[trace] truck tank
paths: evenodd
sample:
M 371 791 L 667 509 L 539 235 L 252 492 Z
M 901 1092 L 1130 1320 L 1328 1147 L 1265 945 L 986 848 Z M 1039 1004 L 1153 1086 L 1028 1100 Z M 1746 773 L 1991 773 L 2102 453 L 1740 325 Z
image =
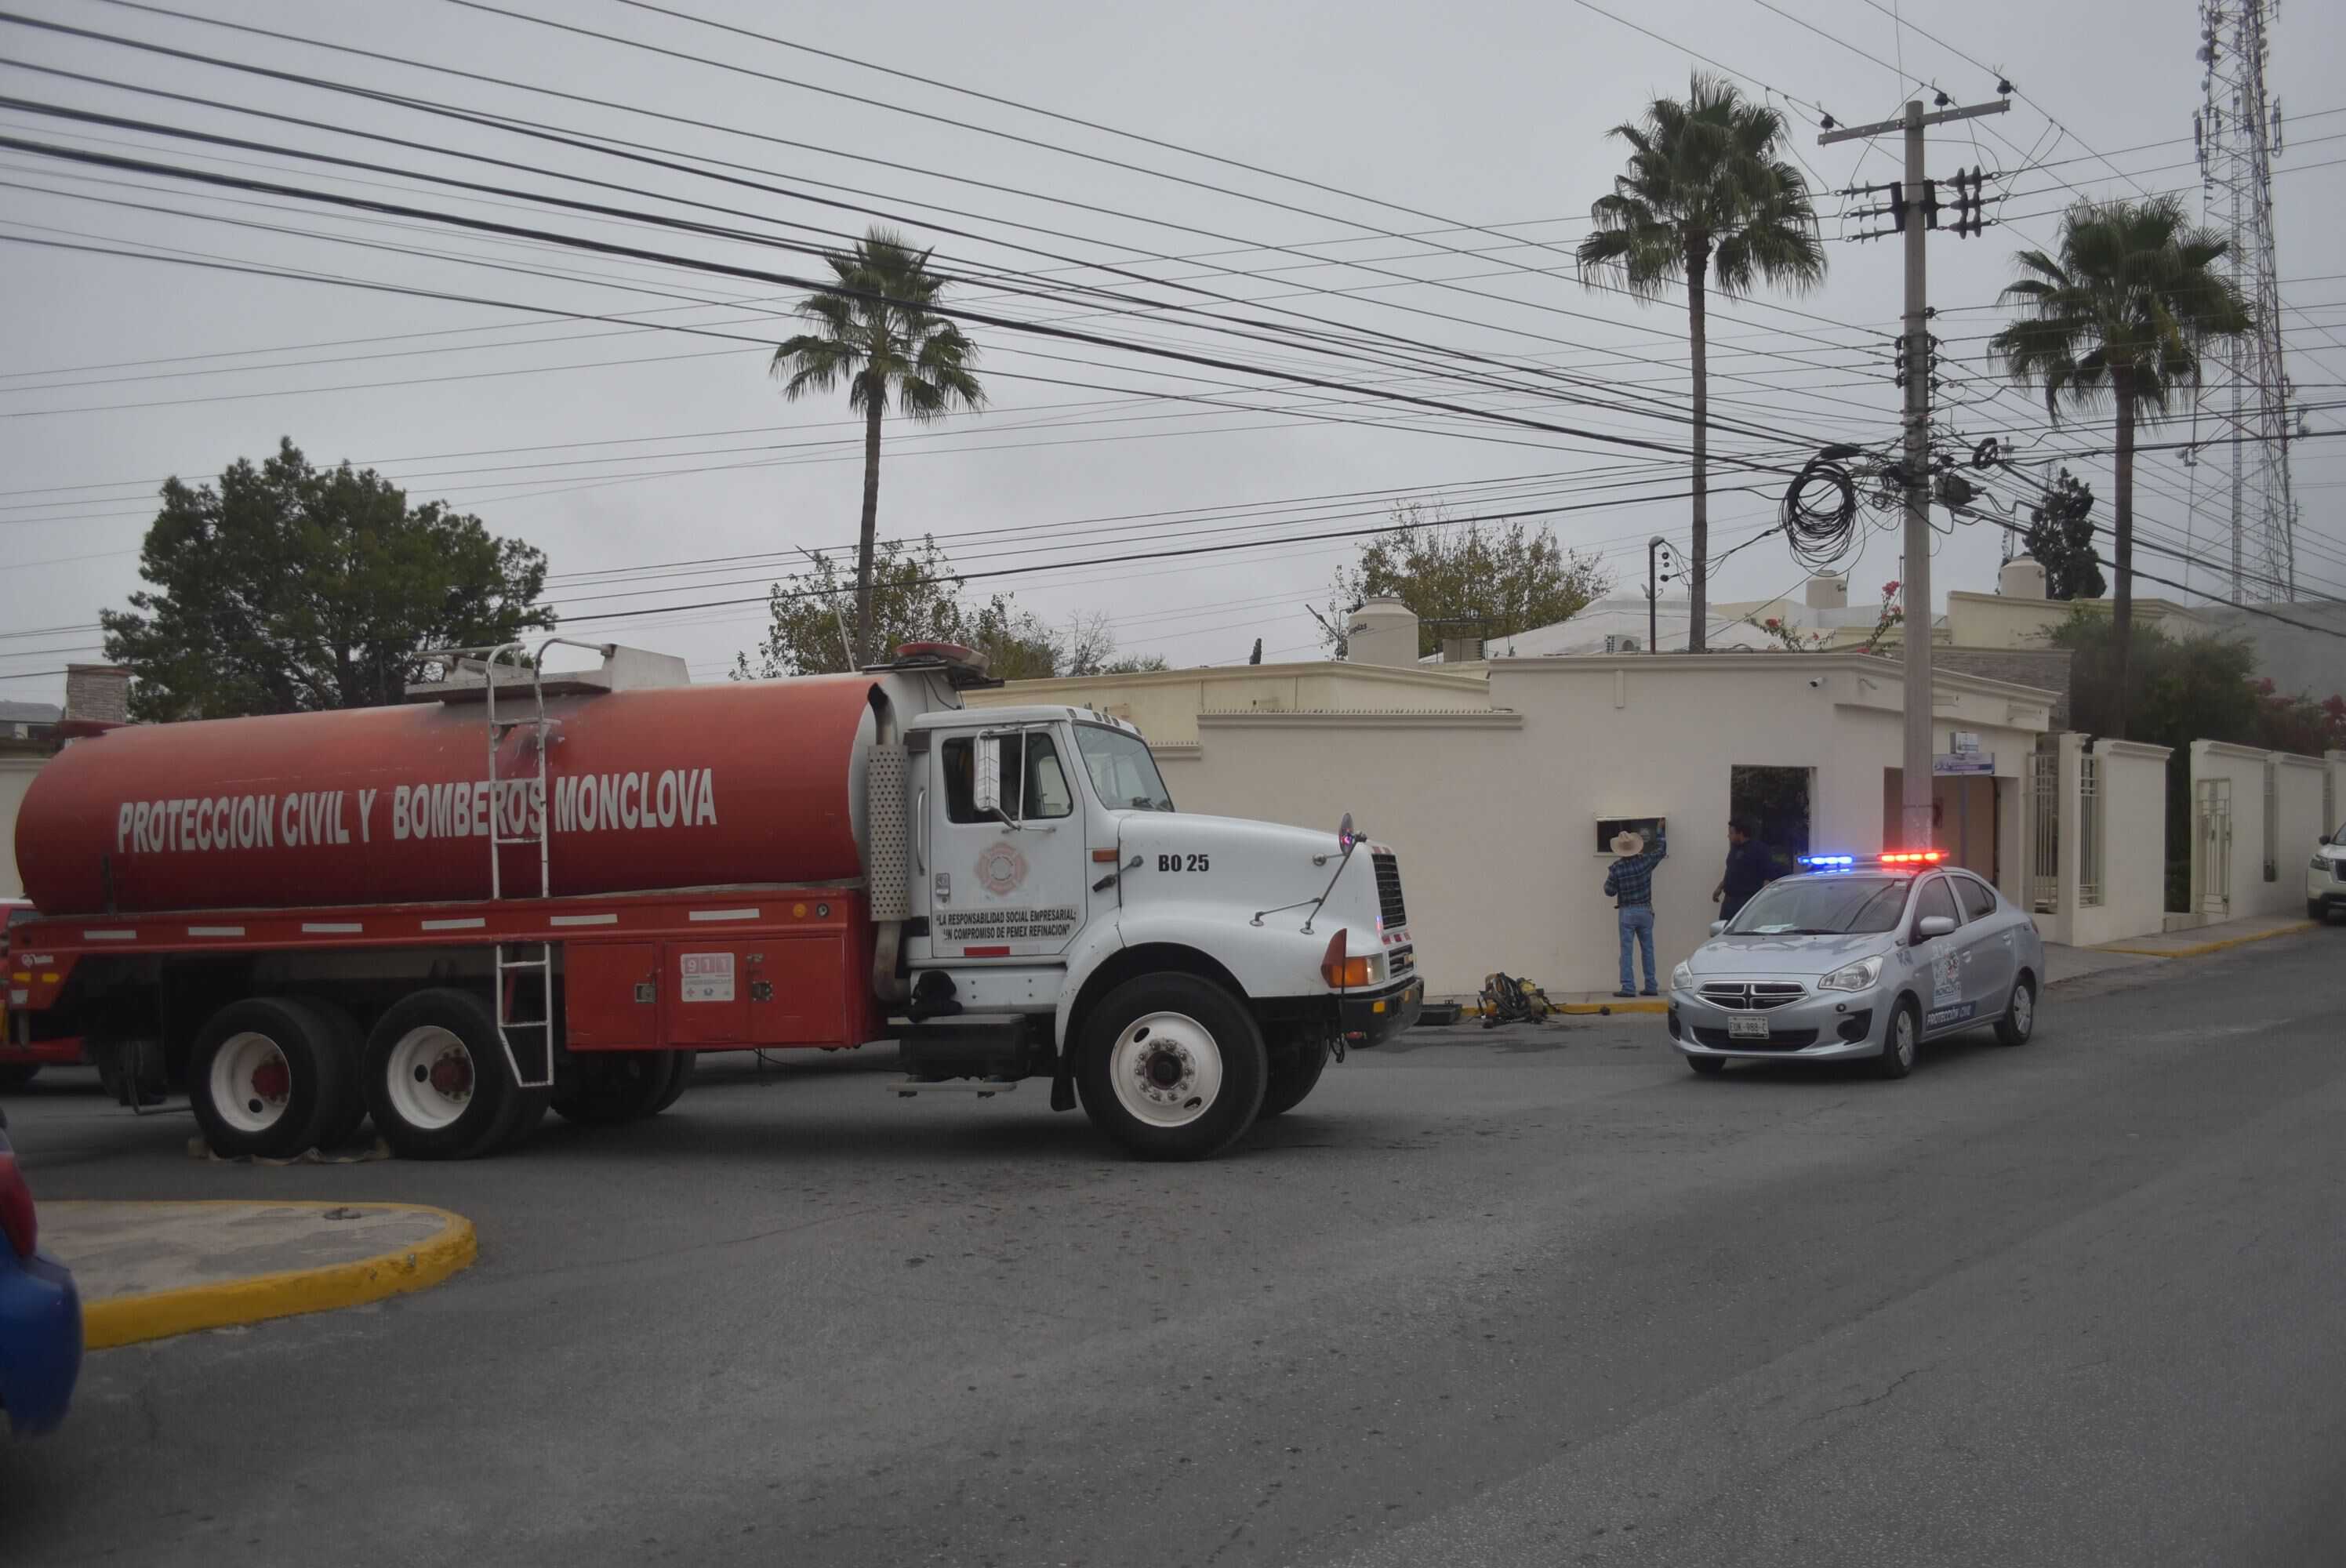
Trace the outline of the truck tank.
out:
M 490 897 L 490 833 L 525 833 L 536 775 L 535 705 L 525 686 L 498 700 L 499 719 L 530 717 L 502 738 L 492 785 L 485 717 L 479 700 L 121 728 L 72 744 L 37 772 L 18 813 L 15 848 L 27 897 L 46 915 L 473 901 Z M 870 675 L 599 692 L 549 699 L 550 891 L 568 895 L 750 883 L 838 881 L 862 877 L 862 799 L 875 694 L 898 683 Z M 540 878 L 535 843 L 500 850 L 505 897 L 536 895 Z

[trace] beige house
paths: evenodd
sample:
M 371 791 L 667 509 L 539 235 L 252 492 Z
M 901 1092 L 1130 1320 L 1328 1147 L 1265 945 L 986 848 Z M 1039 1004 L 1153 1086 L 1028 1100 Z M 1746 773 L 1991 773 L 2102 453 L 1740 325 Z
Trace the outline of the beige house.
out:
M 1132 720 L 1153 743 L 1179 808 L 1332 829 L 1342 812 L 1398 850 L 1429 989 L 1435 995 L 1471 995 L 1491 970 L 1527 975 L 1559 992 L 1612 990 L 1617 952 L 1615 912 L 1601 891 L 1616 824 L 1667 818 L 1670 856 L 1656 876 L 1657 950 L 1665 970 L 1706 937 L 1737 793 L 1764 784 L 1777 813 L 1764 837 L 1784 849 L 1881 850 L 1896 820 L 1902 744 L 1902 679 L 1895 663 L 1859 654 L 1521 657 L 1462 667 L 1418 666 L 1415 621 L 1398 605 L 1371 605 L 1348 664 L 1272 665 L 1031 682 L 971 697 L 974 704 L 1056 702 L 1093 707 Z M 2038 738 L 2047 730 L 2052 693 L 1951 671 L 1936 681 L 1933 723 L 1953 773 L 1938 780 L 1939 844 L 2020 901 L 2029 895 L 2026 823 Z

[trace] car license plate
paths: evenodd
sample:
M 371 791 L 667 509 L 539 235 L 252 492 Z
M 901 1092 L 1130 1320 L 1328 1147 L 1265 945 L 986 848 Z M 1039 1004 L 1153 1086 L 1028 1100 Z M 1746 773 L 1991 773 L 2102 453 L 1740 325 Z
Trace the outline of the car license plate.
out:
M 1728 1021 L 1729 1037 L 1735 1039 L 1754 1039 L 1764 1040 L 1770 1037 L 1769 1022 L 1763 1017 L 1753 1015 L 1730 1015 Z

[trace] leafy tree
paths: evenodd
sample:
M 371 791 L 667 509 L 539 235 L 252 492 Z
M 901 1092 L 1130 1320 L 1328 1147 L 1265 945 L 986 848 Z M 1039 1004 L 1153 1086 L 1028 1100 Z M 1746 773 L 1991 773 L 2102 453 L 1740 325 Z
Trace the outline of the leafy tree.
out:
M 1610 578 L 1596 557 L 1564 549 L 1550 531 L 1517 521 L 1500 525 L 1472 519 L 1447 524 L 1438 509 L 1430 519 L 1416 502 L 1393 506 L 1393 527 L 1366 544 L 1356 565 L 1336 572 L 1329 615 L 1321 619 L 1322 639 L 1339 658 L 1348 650 L 1341 628 L 1366 600 L 1375 597 L 1399 598 L 1420 617 L 1419 655 L 1438 652 L 1443 628 L 1438 622 L 1472 623 L 1478 636 L 1495 638 L 1566 620 L 1610 586 Z
M 2254 325 L 2251 309 L 2218 264 L 2229 247 L 2212 232 L 2189 226 L 2182 203 L 2170 197 L 2142 201 L 2078 202 L 2064 217 L 2056 255 L 2028 249 L 2016 257 L 2025 276 L 2003 290 L 2001 303 L 2018 308 L 2023 316 L 1991 338 L 1988 351 L 2016 384 L 2042 384 L 2050 416 L 2057 423 L 2065 404 L 2090 408 L 2107 401 L 2115 404 L 2113 677 L 2108 733 L 2129 737 L 2127 703 L 2135 687 L 2127 672 L 2133 634 L 2134 465 L 2137 427 L 2167 417 L 2175 393 L 2200 384 L 2203 350 L 2212 341 L 2245 332 Z
M 891 650 L 908 641 L 938 640 L 965 645 L 986 654 L 990 673 L 1007 680 L 1163 668 L 1160 657 L 1117 657 L 1104 615 L 1079 620 L 1061 633 L 1002 593 L 980 603 L 963 596 L 964 583 L 933 537 L 917 542 L 879 541 L 872 581 L 875 649 Z M 843 672 L 871 661 L 852 657 L 844 608 L 850 590 L 840 563 L 827 554 L 814 553 L 808 570 L 773 585 L 770 591 L 770 627 L 755 654 L 737 655 L 733 679 L 769 678 L 793 675 Z
M 893 398 L 897 410 L 921 423 L 933 422 L 957 407 L 976 410 L 984 406 L 985 394 L 973 370 L 979 352 L 958 327 L 929 308 L 948 284 L 927 267 L 933 250 L 914 251 L 891 229 L 874 226 L 851 250 L 824 253 L 842 291 L 821 291 L 801 300 L 796 311 L 818 330 L 791 337 L 776 350 L 770 366 L 777 375 L 788 371 L 783 392 L 790 401 L 847 385 L 849 407 L 865 416 L 864 480 L 855 580 L 857 665 L 870 663 L 875 645 L 874 565 L 882 421 Z
M 2025 551 L 2045 569 L 2048 598 L 2058 601 L 2101 597 L 2106 586 L 2092 541 L 2094 527 L 2091 518 L 2096 498 L 2090 487 L 2078 481 L 2064 466 L 2044 502 L 2032 510 L 2030 525 L 2025 535 Z
M 1706 287 L 1730 297 L 1746 295 L 1760 281 L 1803 290 L 1822 280 L 1827 264 L 1805 179 L 1782 156 L 1787 127 L 1776 110 L 1744 101 L 1736 87 L 1716 76 L 1695 74 L 1687 101 L 1658 97 L 1638 122 L 1619 125 L 1609 134 L 1632 148 L 1627 170 L 1591 208 L 1596 230 L 1576 248 L 1580 271 L 1612 274 L 1639 300 L 1656 300 L 1672 284 L 1683 284 L 1687 295 L 1692 381 L 1692 500 L 1689 650 L 1702 651 L 1708 617 L 1708 411 Z
M 240 458 L 213 484 L 191 487 L 174 477 L 162 487 L 162 505 L 141 546 L 141 575 L 154 587 L 130 595 L 131 610 L 101 612 L 106 657 L 133 671 L 132 717 L 158 721 L 364 707 L 400 701 L 405 682 L 422 675 L 423 649 L 502 644 L 556 621 L 551 611 L 535 607 L 547 571 L 543 553 L 519 541 L 493 536 L 477 518 L 432 502 L 411 507 L 403 491 L 371 470 L 314 468 L 289 439 L 260 466 Z

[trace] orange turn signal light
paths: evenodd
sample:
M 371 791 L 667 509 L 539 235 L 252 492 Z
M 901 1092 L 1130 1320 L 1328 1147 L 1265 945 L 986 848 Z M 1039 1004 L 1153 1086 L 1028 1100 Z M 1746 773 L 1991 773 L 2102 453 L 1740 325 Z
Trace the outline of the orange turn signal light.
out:
M 1371 982 L 1371 961 L 1367 956 L 1352 957 L 1347 953 L 1347 931 L 1340 929 L 1331 938 L 1324 952 L 1321 969 L 1323 978 L 1331 988 L 1340 990 L 1368 985 Z

